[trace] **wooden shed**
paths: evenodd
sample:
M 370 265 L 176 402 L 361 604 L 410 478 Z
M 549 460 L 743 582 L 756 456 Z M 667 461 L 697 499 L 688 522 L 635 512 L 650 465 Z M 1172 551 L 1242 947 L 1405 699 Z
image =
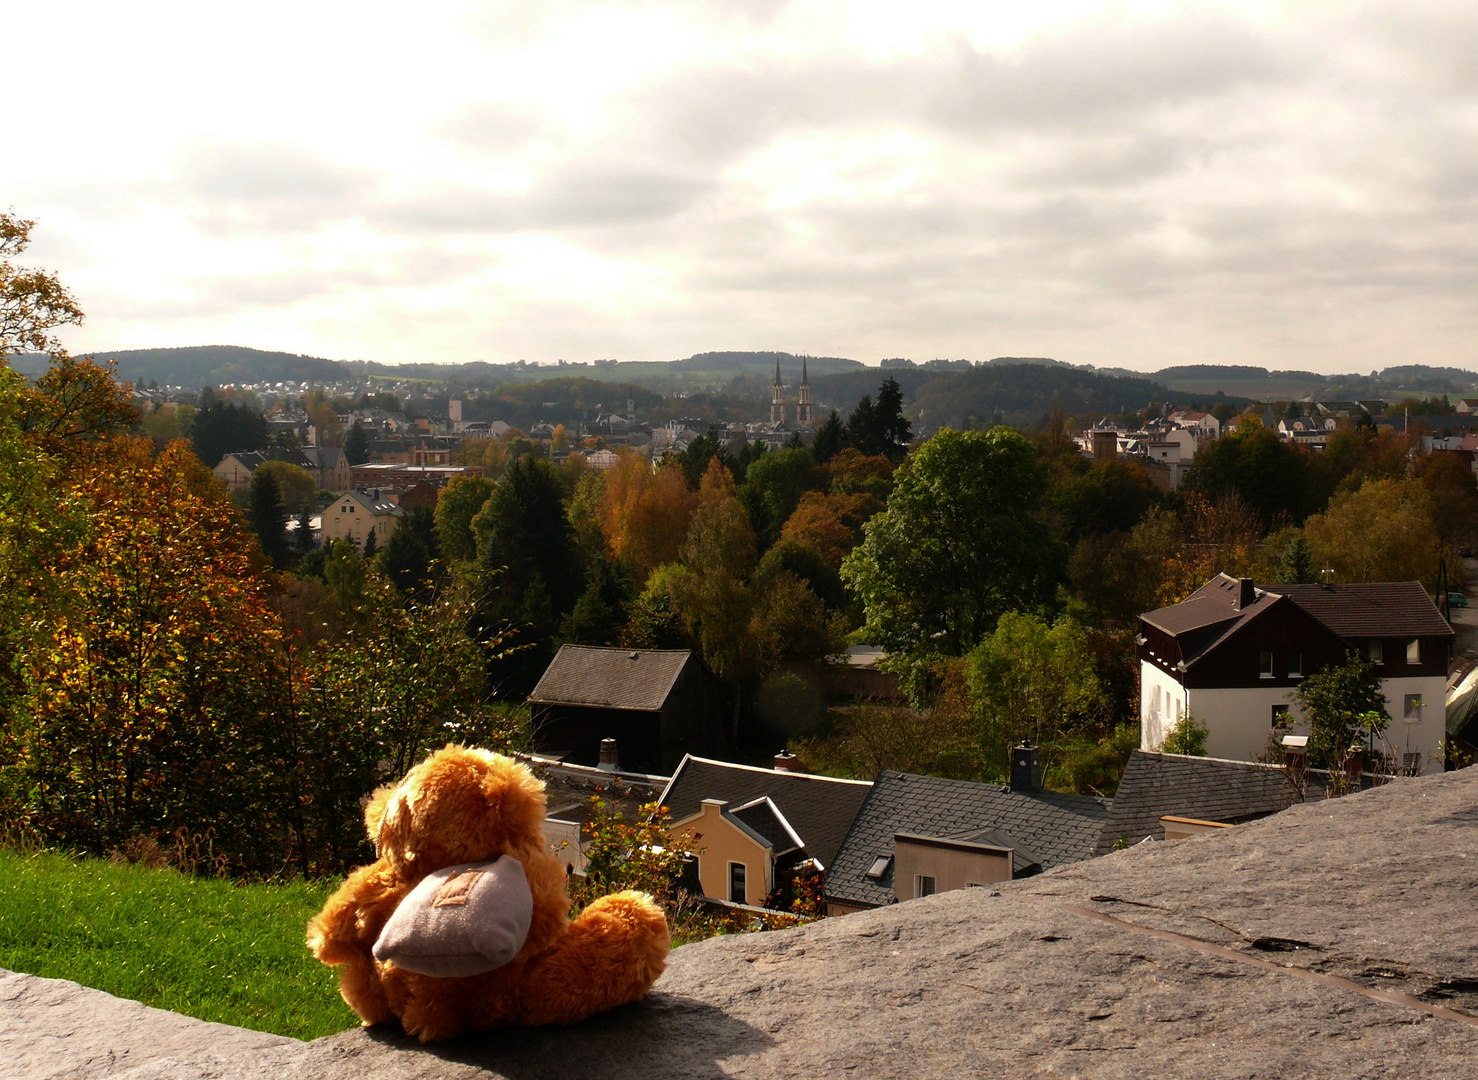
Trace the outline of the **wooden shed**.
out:
M 563 645 L 529 697 L 534 752 L 581 765 L 598 765 L 602 739 L 615 738 L 621 769 L 668 774 L 688 754 L 716 756 L 727 752 L 718 687 L 690 650 L 640 650 L 574 645 Z

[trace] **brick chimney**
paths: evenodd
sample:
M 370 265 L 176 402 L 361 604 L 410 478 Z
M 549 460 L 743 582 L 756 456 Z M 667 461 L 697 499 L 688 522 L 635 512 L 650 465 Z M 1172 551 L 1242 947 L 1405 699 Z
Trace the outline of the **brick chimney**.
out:
M 1256 600 L 1256 591 L 1253 579 L 1249 578 L 1239 578 L 1238 583 L 1238 596 L 1236 606 L 1237 610 L 1242 610 L 1254 604 Z
M 600 747 L 598 768 L 605 771 L 619 771 L 619 763 L 617 747 L 617 740 L 613 738 L 606 738 L 601 741 Z
M 797 758 L 794 754 L 786 750 L 782 750 L 774 756 L 774 771 L 800 772 Z

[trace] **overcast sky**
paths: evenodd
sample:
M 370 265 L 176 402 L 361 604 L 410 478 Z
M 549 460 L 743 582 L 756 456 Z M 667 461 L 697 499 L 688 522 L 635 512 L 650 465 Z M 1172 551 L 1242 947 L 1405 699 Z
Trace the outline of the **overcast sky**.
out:
M 60 272 L 90 316 L 66 341 L 76 350 L 228 343 L 374 361 L 669 359 L 714 349 L 772 349 L 878 359 L 1033 355 L 1146 370 L 1182 363 L 1236 363 L 1337 372 L 1415 363 L 1478 367 L 1478 5 L 1467 3 L 971 3 L 739 0 L 621 3 L 132 3 L 51 1 L 6 8 L 7 132 L 0 158 L 0 205 L 39 221 L 29 261 Z

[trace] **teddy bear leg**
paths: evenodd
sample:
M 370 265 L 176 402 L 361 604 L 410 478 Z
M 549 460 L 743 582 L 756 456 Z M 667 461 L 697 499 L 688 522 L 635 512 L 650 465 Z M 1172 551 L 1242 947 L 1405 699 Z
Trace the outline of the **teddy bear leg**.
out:
M 339 968 L 341 996 L 367 1026 L 389 1023 L 394 1017 L 387 1000 L 385 991 L 373 961 L 367 957 L 356 957 Z
M 642 997 L 662 973 L 671 942 L 664 911 L 645 893 L 628 891 L 601 898 L 588 905 L 553 948 L 535 958 L 526 970 L 522 995 L 522 1022 L 531 1025 L 571 1023 Z

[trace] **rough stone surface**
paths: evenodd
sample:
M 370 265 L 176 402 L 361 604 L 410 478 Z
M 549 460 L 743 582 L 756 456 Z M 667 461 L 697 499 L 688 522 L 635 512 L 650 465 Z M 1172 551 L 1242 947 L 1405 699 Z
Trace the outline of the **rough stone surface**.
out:
M 1478 1024 L 1422 1012 L 1421 1002 L 1478 1015 L 1478 769 L 1394 784 L 1342 800 L 1299 805 L 1278 816 L 1186 841 L 1146 845 L 993 889 L 965 890 L 778 933 L 724 938 L 679 949 L 650 999 L 572 1028 L 495 1032 L 424 1049 L 395 1031 L 352 1031 L 306 1044 L 198 1023 L 60 983 L 14 975 L 0 982 L 0 1061 L 21 1063 L 5 1075 L 183 1080 L 211 1077 L 465 1080 L 474 1077 L 856 1076 L 1149 1077 L 1478 1077 Z M 1254 964 L 1258 961 L 1341 977 L 1374 991 L 1411 995 L 1397 1003 Z M 1122 923 L 1103 922 L 1070 907 L 1106 913 Z

